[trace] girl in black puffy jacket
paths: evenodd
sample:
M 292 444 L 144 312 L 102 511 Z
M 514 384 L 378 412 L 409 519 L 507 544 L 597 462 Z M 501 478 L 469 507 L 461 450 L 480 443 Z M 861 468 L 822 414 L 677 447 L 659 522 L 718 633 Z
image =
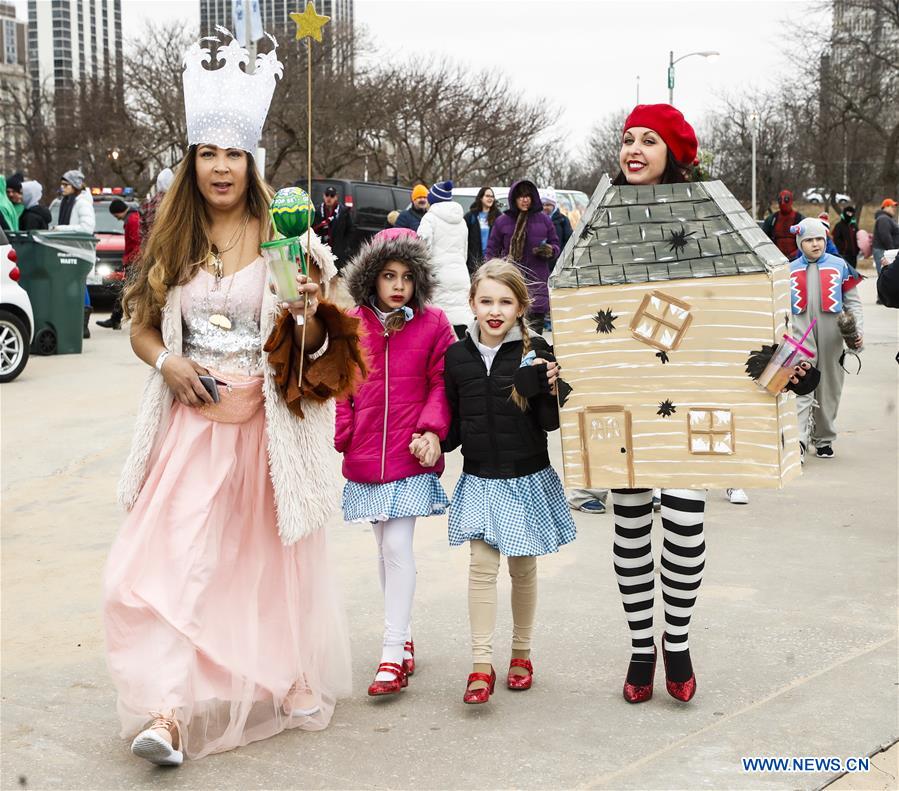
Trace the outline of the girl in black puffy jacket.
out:
M 553 552 L 575 538 L 576 531 L 560 480 L 550 464 L 546 432 L 559 429 L 559 418 L 556 392 L 559 370 L 541 336 L 530 336 L 524 319 L 529 303 L 527 286 L 517 266 L 495 259 L 478 268 L 473 279 L 469 301 L 476 318 L 465 338 L 449 348 L 445 360 L 445 383 L 452 414 L 451 428 L 443 448 L 447 452 L 461 445 L 465 465 L 450 505 L 449 538 L 451 546 L 470 542 L 469 606 L 474 664 L 464 697 L 466 703 L 486 703 L 495 686 L 492 644 L 496 618 L 496 582 L 501 554 L 507 557 L 512 584 L 513 640 L 507 687 L 516 690 L 530 689 L 533 676 L 530 650 L 536 607 L 536 556 Z

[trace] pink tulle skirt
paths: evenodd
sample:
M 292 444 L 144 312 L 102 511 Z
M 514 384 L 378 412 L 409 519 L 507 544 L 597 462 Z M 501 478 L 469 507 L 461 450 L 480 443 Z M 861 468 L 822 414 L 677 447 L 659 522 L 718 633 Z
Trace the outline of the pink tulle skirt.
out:
M 104 577 L 104 616 L 109 667 L 116 689 L 123 736 L 130 737 L 147 725 L 151 712 L 176 711 L 187 757 L 198 758 L 272 736 L 287 728 L 317 730 L 327 727 L 337 698 L 349 694 L 351 676 L 348 634 L 328 562 L 324 529 L 286 548 L 277 532 L 274 498 L 267 460 L 264 409 L 240 425 L 210 421 L 193 409 L 175 403 L 166 436 L 151 462 L 147 482 L 112 546 Z M 320 709 L 312 715 L 288 716 L 282 707 L 294 684 L 307 688 L 317 700 Z M 302 470 L 298 469 L 296 486 L 303 486 Z

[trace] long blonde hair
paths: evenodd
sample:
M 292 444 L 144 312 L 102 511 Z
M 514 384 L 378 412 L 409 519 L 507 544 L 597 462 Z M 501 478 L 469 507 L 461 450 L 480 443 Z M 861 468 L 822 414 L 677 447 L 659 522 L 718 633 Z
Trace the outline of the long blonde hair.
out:
M 522 311 L 517 320 L 522 336 L 522 359 L 532 350 L 526 317 L 532 302 L 528 291 L 526 282 L 518 266 L 504 259 L 492 259 L 487 261 L 476 270 L 473 276 L 469 295 L 470 301 L 474 301 L 478 286 L 486 279 L 493 280 L 509 288 L 515 297 Z M 527 399 L 519 393 L 513 386 L 510 397 L 513 402 L 523 411 L 527 411 L 529 404 Z
M 208 257 L 211 248 L 210 221 L 205 200 L 198 187 L 196 173 L 196 145 L 192 145 L 175 170 L 174 180 L 159 206 L 150 234 L 141 252 L 137 272 L 124 292 L 122 302 L 125 316 L 137 324 L 158 326 L 169 288 L 189 282 Z M 272 234 L 268 211 L 273 192 L 261 177 L 251 154 L 247 153 L 247 212 L 260 223 L 260 243 L 269 240 Z

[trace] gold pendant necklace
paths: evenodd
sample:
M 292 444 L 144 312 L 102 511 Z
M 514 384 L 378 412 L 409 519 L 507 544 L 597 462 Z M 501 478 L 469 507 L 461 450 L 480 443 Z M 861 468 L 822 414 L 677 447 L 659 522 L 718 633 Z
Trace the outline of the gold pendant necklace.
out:
M 232 322 L 227 314 L 230 300 L 230 291 L 233 285 L 235 275 L 231 274 L 229 282 L 222 313 L 209 313 L 207 321 L 211 326 L 224 331 L 230 331 L 233 326 Z M 221 260 L 214 257 L 213 264 L 216 268 L 221 265 Z M 214 290 L 218 289 L 221 277 L 216 275 L 216 284 Z M 208 282 L 206 302 L 208 311 L 209 300 L 210 300 Z

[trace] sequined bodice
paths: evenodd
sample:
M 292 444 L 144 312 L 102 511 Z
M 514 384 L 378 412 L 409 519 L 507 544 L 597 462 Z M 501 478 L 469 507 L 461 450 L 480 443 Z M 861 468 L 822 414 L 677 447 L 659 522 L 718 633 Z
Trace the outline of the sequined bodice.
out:
M 251 264 L 216 283 L 215 276 L 202 269 L 182 290 L 183 354 L 202 365 L 224 373 L 258 375 L 262 367 L 262 342 L 260 328 L 260 316 L 266 277 L 265 265 L 261 256 Z M 231 329 L 224 329 L 209 322 L 211 316 L 226 317 L 231 324 Z

